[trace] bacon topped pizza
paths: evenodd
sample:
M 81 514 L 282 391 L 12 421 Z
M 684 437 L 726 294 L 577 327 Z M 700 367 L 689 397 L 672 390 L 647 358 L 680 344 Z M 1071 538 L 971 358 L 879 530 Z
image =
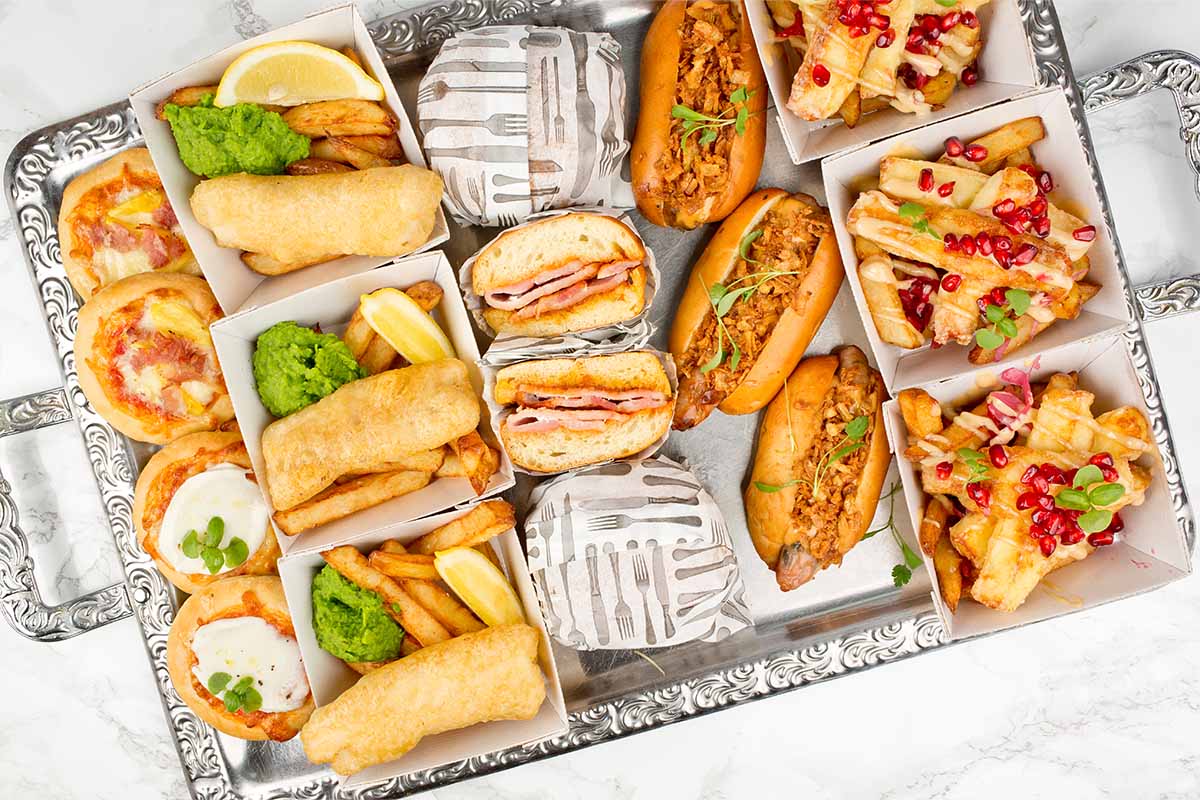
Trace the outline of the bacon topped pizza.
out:
M 222 316 L 218 303 L 204 280 L 191 275 L 144 273 L 123 279 L 101 290 L 80 309 L 75 344 L 75 358 L 82 389 L 95 410 L 119 431 L 139 441 L 161 444 L 191 432 L 215 429 L 233 417 L 233 410 L 207 326 Z
M 121 153 L 71 181 L 65 189 L 59 216 L 59 237 L 63 264 L 72 285 L 85 301 L 102 288 L 127 276 L 147 272 L 201 274 L 166 195 L 147 148 L 136 148 Z

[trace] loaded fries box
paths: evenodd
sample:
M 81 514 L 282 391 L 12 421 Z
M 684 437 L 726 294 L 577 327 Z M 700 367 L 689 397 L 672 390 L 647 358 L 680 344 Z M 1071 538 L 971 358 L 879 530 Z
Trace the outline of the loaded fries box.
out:
M 212 326 L 211 333 L 241 432 L 269 508 L 273 508 L 262 442 L 264 432 L 275 419 L 259 397 L 252 363 L 258 337 L 277 323 L 291 321 L 303 326 L 318 326 L 323 333 L 342 334 L 364 295 L 385 288 L 405 289 L 423 281 L 434 281 L 443 293 L 431 315 L 444 332 L 457 357 L 464 364 L 480 412 L 478 433 L 499 458 L 498 466 L 479 495 L 466 477 L 434 477 L 422 488 L 289 536 L 275 514 L 274 523 L 284 553 L 296 546 L 317 547 L 376 531 L 396 523 L 415 519 L 482 497 L 498 494 L 514 484 L 512 466 L 492 430 L 481 397 L 483 382 L 476 363 L 480 356 L 471 323 L 459 293 L 454 272 L 441 251 L 412 256 L 380 268 L 348 276 L 301 291 L 289 297 L 226 317 Z M 421 419 L 406 419 L 398 423 L 420 429 L 429 423 Z M 296 507 L 303 508 L 327 493 L 323 492 Z M 359 383 L 353 380 L 341 388 Z M 358 379 L 369 381 L 379 376 Z M 429 400 L 437 406 L 437 397 Z
M 408 253 L 368 256 L 350 255 L 281 274 L 265 275 L 246 266 L 238 249 L 219 245 L 211 230 L 199 223 L 189 201 L 202 179 L 184 165 L 170 124 L 157 116 L 157 107 L 179 90 L 189 87 L 215 87 L 230 64 L 238 57 L 262 45 L 280 42 L 309 42 L 334 49 L 353 47 L 362 63 L 363 70 L 383 87 L 383 106 L 397 122 L 396 131 L 404 162 L 423 168 L 426 164 L 408 115 L 387 72 L 381 56 L 355 6 L 351 3 L 313 14 L 301 20 L 238 43 L 139 88 L 129 98 L 170 203 L 201 268 L 223 310 L 228 313 L 265 304 L 326 281 L 372 269 Z M 432 233 L 415 251 L 432 248 L 448 239 L 448 228 L 440 204 L 436 204 Z M 288 220 L 287 227 L 300 231 L 307 223 L 304 218 Z
M 848 280 L 875 359 L 890 392 L 952 377 L 982 364 L 1119 331 L 1130 319 L 1113 237 L 1105 222 L 1101 201 L 1065 95 L 1056 88 L 932 125 L 823 161 L 825 190 Z M 951 159 L 946 148 L 962 153 Z M 1020 288 L 1018 298 L 1007 290 Z
M 509 748 L 549 739 L 567 733 L 568 727 L 561 685 L 534 589 L 517 534 L 511 528 L 493 539 L 490 546 L 517 594 L 527 623 L 538 631 L 538 658 L 546 683 L 545 699 L 534 718 L 523 720 L 503 720 L 484 723 L 428 737 L 400 758 L 364 769 L 346 780 L 347 787 L 360 786 Z M 320 553 L 341 545 L 351 545 L 365 555 L 391 539 L 405 544 L 468 513 L 469 506 L 412 521 L 388 525 L 369 532 L 327 538 L 319 543 L 309 542 L 290 551 L 279 563 L 279 569 L 313 697 L 318 708 L 329 705 L 359 680 L 360 674 L 318 644 L 313 621 L 313 579 L 326 565 Z
M 836 112 L 822 121 L 806 121 L 787 107 L 807 43 L 806 34 L 814 31 L 812 22 L 783 29 L 774 11 L 793 10 L 802 17 L 815 5 L 801 0 L 768 3 L 764 0 L 746 0 L 746 7 L 777 115 L 777 120 L 793 163 L 801 164 L 995 104 L 1033 91 L 1039 84 L 1032 53 L 1022 22 L 1018 0 L 958 0 L 958 4 L 932 0 L 896 0 L 881 12 L 890 25 L 882 31 L 871 26 L 862 38 L 884 43 L 890 35 L 895 60 L 886 73 L 887 86 L 861 79 L 860 86 L 878 85 L 879 97 L 862 101 L 850 118 L 860 118 L 853 128 Z M 941 106 L 927 113 L 906 113 L 889 106 L 870 112 L 870 104 L 882 105 L 889 85 L 900 96 L 908 89 L 905 76 L 896 72 L 923 63 L 948 67 L 924 88 L 926 94 L 935 95 L 935 84 L 950 77 L 949 66 L 960 67 L 972 51 L 967 42 L 979 35 L 983 46 L 973 64 L 975 84 L 968 86 L 960 82 Z M 907 50 L 908 38 L 895 28 L 904 20 L 913 20 L 915 14 L 945 17 L 956 12 L 977 14 L 977 27 L 969 29 L 960 24 L 947 33 L 940 31 L 932 49 L 927 41 L 912 43 L 923 55 Z M 834 81 L 838 79 L 836 65 L 831 70 Z M 912 71 L 906 79 L 911 82 L 918 72 Z
M 951 640 L 964 639 L 1068 614 L 1161 587 L 1188 575 L 1192 569 L 1185 531 L 1192 521 L 1177 515 L 1154 431 L 1150 430 L 1137 372 L 1121 335 L 1113 334 L 1025 355 L 906 392 L 884 406 L 885 423 L 899 462 L 905 500 L 914 530 L 921 531 L 922 556 L 933 584 L 932 601 Z M 938 434 L 915 437 L 900 408 L 910 401 L 909 417 L 920 418 L 918 394 L 937 401 L 947 426 Z M 1021 433 L 1006 444 L 988 445 L 994 422 L 1015 411 Z M 950 488 L 954 480 L 979 478 L 986 495 Z M 943 482 L 959 499 L 947 503 L 948 495 L 926 495 L 931 481 Z M 1104 506 L 1116 511 L 1104 530 L 1105 517 L 1091 524 L 1086 517 Z M 967 449 L 956 449 L 973 429 L 981 431 Z M 1026 390 L 1032 399 L 1033 410 L 1018 410 Z M 1115 492 L 1115 501 L 1096 492 Z M 1022 372 L 1031 383 L 1021 388 Z M 1075 496 L 1060 502 L 1067 489 Z

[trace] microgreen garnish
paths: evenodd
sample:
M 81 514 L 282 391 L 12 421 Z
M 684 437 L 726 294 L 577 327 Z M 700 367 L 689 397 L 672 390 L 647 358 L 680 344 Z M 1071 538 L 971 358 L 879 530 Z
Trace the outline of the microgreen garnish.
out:
M 758 481 L 754 482 L 755 488 L 764 493 L 773 493 L 800 483 L 810 483 L 812 487 L 812 497 L 815 499 L 819 491 L 821 482 L 831 466 L 857 450 L 865 446 L 863 439 L 869 426 L 869 416 L 861 415 L 852 419 L 845 425 L 843 438 L 827 451 L 817 463 L 812 481 L 801 479 L 794 479 L 782 485 L 766 484 Z
M 1106 530 L 1112 522 L 1113 512 L 1100 508 L 1117 502 L 1124 496 L 1125 490 L 1122 484 L 1114 482 L 1104 482 L 1103 473 L 1097 466 L 1090 464 L 1078 470 L 1070 488 L 1063 489 L 1055 496 L 1055 505 L 1061 508 L 1083 512 L 1076 521 L 1080 528 L 1087 533 L 1095 533 Z
M 1032 300 L 1028 292 L 1018 289 L 1009 289 L 1004 293 L 1007 303 L 1002 306 L 990 302 L 986 307 L 985 316 L 991 326 L 979 329 L 975 334 L 976 343 L 985 350 L 994 350 L 1002 346 L 1006 340 L 1013 338 L 1018 334 L 1016 319 L 1023 315 L 1029 310 Z
M 217 697 L 224 690 L 223 700 L 226 710 L 232 713 L 241 710 L 249 714 L 259 710 L 262 705 L 262 696 L 253 686 L 254 679 L 250 675 L 244 676 L 231 686 L 232 677 L 229 673 L 217 672 L 211 675 L 207 683 L 208 690 Z
M 894 540 L 901 551 L 903 558 L 903 562 L 895 565 L 892 571 L 894 585 L 898 588 L 907 584 L 911 579 L 913 570 L 920 566 L 922 562 L 920 557 L 911 549 L 900 534 L 895 523 L 895 495 L 900 488 L 900 483 L 893 483 L 887 494 L 882 498 L 890 501 L 889 517 L 885 524 L 864 534 L 863 539 L 867 539 L 884 530 L 889 530 Z
M 965 447 L 957 450 L 957 455 L 968 465 L 969 473 L 966 483 L 975 483 L 986 477 L 990 469 L 990 463 L 986 453 Z
M 245 562 L 249 554 L 248 546 L 240 537 L 232 537 L 225 548 L 220 547 L 224 534 L 224 521 L 220 516 L 213 516 L 209 521 L 204 532 L 200 533 L 193 529 L 187 532 L 180 544 L 180 549 L 186 557 L 202 559 L 209 574 L 217 574 L 225 565 L 234 568 Z
M 928 235 L 940 241 L 942 237 L 938 236 L 931 228 L 928 220 L 925 216 L 925 209 L 922 205 L 912 202 L 905 202 L 899 208 L 898 212 L 902 218 L 909 220 L 912 228 L 917 231 Z
M 935 0 L 937 4 L 947 8 L 951 8 L 957 5 L 958 0 Z
M 746 103 L 755 92 L 742 85 L 730 94 L 730 106 L 715 117 L 698 112 L 684 104 L 675 104 L 672 109 L 672 117 L 682 120 L 684 132 L 681 141 L 681 147 L 685 152 L 688 147 L 688 138 L 699 130 L 698 142 L 701 146 L 711 143 L 717 139 L 719 130 L 732 125 L 737 135 L 744 135 L 750 113 Z

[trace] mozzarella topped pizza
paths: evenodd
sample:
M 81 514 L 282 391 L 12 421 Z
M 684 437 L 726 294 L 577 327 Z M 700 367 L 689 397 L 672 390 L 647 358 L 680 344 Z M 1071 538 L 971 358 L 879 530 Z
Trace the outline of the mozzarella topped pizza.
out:
M 189 275 L 145 273 L 123 279 L 101 290 L 81 308 L 75 342 L 75 356 L 81 387 L 96 411 L 118 430 L 136 440 L 161 444 L 193 431 L 214 430 L 234 415 L 207 326 L 223 315 L 205 280 Z
M 59 238 L 63 263 L 71 283 L 84 300 L 111 283 L 131 275 L 148 272 L 177 272 L 196 275 L 200 272 L 146 149 L 136 148 L 122 153 L 74 179 L 65 189 L 59 217 Z

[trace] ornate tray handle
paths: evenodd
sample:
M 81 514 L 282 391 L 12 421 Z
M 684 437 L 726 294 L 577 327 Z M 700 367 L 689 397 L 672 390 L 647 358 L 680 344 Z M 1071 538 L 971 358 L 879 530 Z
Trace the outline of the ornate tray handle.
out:
M 1140 56 L 1079 81 L 1086 112 L 1092 113 L 1158 90 L 1167 90 L 1172 94 L 1180 119 L 1180 137 L 1185 147 L 1185 157 L 1196 177 L 1196 194 L 1200 198 L 1200 58 L 1189 53 L 1173 50 L 1162 50 Z M 1134 287 L 1136 308 L 1142 320 L 1148 322 L 1200 309 L 1200 274 Z
M 19 525 L 18 512 L 10 485 L 0 472 L 0 612 L 12 627 L 29 639 L 46 642 L 63 640 L 127 617 L 133 613 L 124 583 L 114 584 L 55 606 L 46 606 L 36 585 L 26 537 Z M 0 402 L 0 437 L 33 431 L 73 420 L 65 391 L 60 388 Z

